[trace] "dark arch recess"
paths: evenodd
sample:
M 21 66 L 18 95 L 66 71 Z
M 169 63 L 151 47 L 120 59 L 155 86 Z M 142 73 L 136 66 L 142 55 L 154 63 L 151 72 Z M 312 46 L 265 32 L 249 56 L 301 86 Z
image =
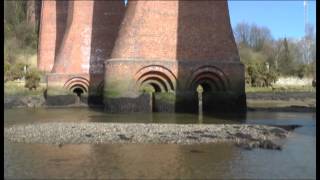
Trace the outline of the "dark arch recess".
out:
M 193 87 L 193 85 L 198 83 L 200 81 L 204 80 L 209 81 L 214 83 L 217 89 L 225 91 L 226 89 L 225 85 L 222 79 L 217 75 L 209 72 L 206 72 L 202 73 L 195 77 L 195 80 L 194 78 L 191 84 L 191 87 Z
M 164 84 L 162 84 L 158 81 L 151 79 L 147 80 L 145 82 L 141 84 L 141 87 L 145 85 L 150 85 L 154 87 L 155 89 L 154 85 L 157 85 L 158 88 L 156 89 L 160 90 L 156 92 L 166 92 L 166 90 L 164 86 L 162 85 Z
M 190 82 L 189 85 L 190 90 L 192 90 L 197 83 L 198 85 L 200 81 L 204 80 L 215 84 L 217 90 L 222 91 L 227 91 L 227 90 L 229 86 L 229 82 L 227 77 L 223 71 L 216 67 L 212 66 L 202 66 L 193 71 L 193 72 L 189 81 Z
M 171 80 L 170 79 L 165 73 L 157 71 L 147 71 L 149 72 L 145 73 L 138 78 L 138 81 L 143 78 L 143 77 L 148 76 L 158 75 L 165 79 L 167 83 L 168 83 L 170 87 L 168 87 L 172 90 L 174 90 L 174 86 Z
M 214 80 L 216 80 L 220 82 L 224 87 L 226 86 L 222 77 L 217 74 L 207 71 L 203 72 L 202 72 L 198 74 L 197 75 L 194 79 L 194 80 L 201 79 L 203 77 L 209 77 L 213 79 Z
M 165 82 L 163 82 L 160 78 L 154 77 L 150 77 L 146 78 L 145 80 L 143 80 L 141 84 L 143 84 L 147 81 L 149 80 L 153 80 L 160 83 L 165 90 L 166 91 L 168 91 L 169 90 Z
M 165 84 L 166 90 L 166 91 L 170 92 L 175 90 L 177 84 L 176 77 L 172 71 L 171 73 L 171 70 L 161 65 L 149 65 L 144 67 L 143 67 L 136 72 L 135 76 L 136 82 L 136 86 L 137 88 L 141 87 L 141 86 L 145 79 L 151 79 L 149 78 L 156 79 L 162 84 Z
M 68 89 L 71 90 L 73 93 L 74 89 L 78 88 L 82 89 L 84 93 L 87 93 L 87 89 L 82 85 L 80 84 L 77 84 L 73 85 Z
M 154 83 L 150 83 L 150 85 L 154 88 L 156 92 L 161 92 L 161 89 L 158 84 Z
M 206 78 L 202 78 L 204 79 L 201 79 L 193 83 L 192 88 L 194 90 L 196 90 L 197 86 L 200 85 L 206 84 L 210 86 L 210 91 L 217 90 L 217 91 L 221 91 L 220 87 L 219 87 L 217 82 L 212 80 L 213 79 Z M 208 92 L 208 89 L 207 90 Z

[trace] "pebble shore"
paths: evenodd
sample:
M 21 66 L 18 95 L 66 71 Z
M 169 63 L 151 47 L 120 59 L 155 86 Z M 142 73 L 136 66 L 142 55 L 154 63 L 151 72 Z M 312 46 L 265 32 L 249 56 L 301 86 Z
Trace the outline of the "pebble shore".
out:
M 44 123 L 21 125 L 16 125 L 4 129 L 4 136 L 13 142 L 28 143 L 35 143 L 56 144 L 60 146 L 64 144 L 94 144 L 119 143 L 176 144 L 191 144 L 223 142 L 232 142 L 248 149 L 257 147 L 271 149 L 281 149 L 281 146 L 274 143 L 274 140 L 281 139 L 287 137 L 289 133 L 287 130 L 277 127 L 261 125 L 229 124 L 153 124 L 131 123 L 121 124 L 123 123 Z

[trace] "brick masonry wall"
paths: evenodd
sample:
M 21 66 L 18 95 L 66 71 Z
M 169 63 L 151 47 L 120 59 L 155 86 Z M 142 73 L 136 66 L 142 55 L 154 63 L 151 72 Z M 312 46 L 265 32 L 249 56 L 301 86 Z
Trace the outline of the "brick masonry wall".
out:
M 124 7 L 123 1 L 118 1 L 64 1 L 68 5 L 60 10 L 56 4 L 56 15 L 53 6 L 42 15 L 47 15 L 48 21 L 41 20 L 43 26 L 51 27 L 55 33 L 47 34 L 50 38 L 46 38 L 46 33 L 41 33 L 39 66 L 51 66 L 54 60 L 52 73 L 48 77 L 48 92 L 64 93 L 68 94 L 74 85 L 84 86 L 92 95 L 99 97 L 99 89 L 103 88 L 104 101 L 108 107 L 117 107 L 123 110 L 128 110 L 132 106 L 134 112 L 137 108 L 131 104 L 145 102 L 139 90 L 140 86 L 149 81 L 158 84 L 163 89 L 180 94 L 193 91 L 192 83 L 198 83 L 201 73 L 206 72 L 224 92 L 231 92 L 236 96 L 241 96 L 244 92 L 244 70 L 240 60 L 233 36 L 229 18 L 227 1 L 129 1 L 128 6 Z M 116 103 L 115 98 L 123 103 L 127 102 L 131 105 L 122 107 L 121 103 Z M 62 17 L 61 13 L 67 17 L 63 19 L 51 17 L 56 16 Z M 69 86 L 65 87 L 67 82 L 73 82 Z M 110 105 L 110 99 L 117 104 Z M 49 48 L 48 55 L 43 52 Z M 48 43 L 50 39 L 56 43 Z M 51 58 L 41 58 L 47 56 Z M 50 13 L 55 15 L 49 16 Z
M 233 36 L 229 18 L 227 3 L 226 1 L 129 1 L 127 11 L 114 49 L 112 54 L 112 58 L 128 58 L 152 60 L 195 60 L 200 61 L 204 60 L 221 61 L 240 61 Z

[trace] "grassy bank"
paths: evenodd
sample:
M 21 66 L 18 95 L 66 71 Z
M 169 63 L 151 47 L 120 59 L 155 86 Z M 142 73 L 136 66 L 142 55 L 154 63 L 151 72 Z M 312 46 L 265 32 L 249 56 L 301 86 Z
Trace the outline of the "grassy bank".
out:
M 246 90 L 245 88 L 246 93 L 250 93 L 265 92 L 316 92 L 316 88 L 315 88 L 311 86 L 296 86 L 290 85 L 292 86 L 282 86 L 264 87 L 246 87 Z
M 46 84 L 44 83 L 40 83 L 40 87 L 39 87 L 35 90 L 30 90 L 24 87 L 25 84 L 24 81 L 9 81 L 4 84 L 4 95 L 15 96 L 43 96 L 44 92 L 46 88 Z

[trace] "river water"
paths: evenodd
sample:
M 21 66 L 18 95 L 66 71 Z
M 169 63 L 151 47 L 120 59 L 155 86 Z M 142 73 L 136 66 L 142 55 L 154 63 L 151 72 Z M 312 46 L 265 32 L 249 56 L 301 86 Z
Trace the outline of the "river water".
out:
M 261 149 L 245 150 L 226 143 L 198 145 L 153 144 L 101 144 L 97 145 L 87 144 L 58 146 L 46 144 L 34 144 L 12 143 L 4 139 L 4 176 L 8 179 L 60 179 L 64 178 L 75 179 L 144 179 L 171 179 L 175 178 L 188 179 L 266 179 L 276 178 L 287 179 L 316 179 L 316 117 L 315 113 L 248 112 L 246 117 L 241 117 L 226 115 L 220 115 L 216 117 L 204 115 L 200 120 L 197 115 L 187 114 L 109 114 L 96 110 L 75 108 L 73 109 L 5 109 L 4 122 L 5 127 L 25 123 L 62 122 L 117 122 L 172 123 L 241 123 L 283 125 L 293 124 L 302 125 L 302 127 L 295 129 L 291 135 L 285 141 L 283 151 Z

